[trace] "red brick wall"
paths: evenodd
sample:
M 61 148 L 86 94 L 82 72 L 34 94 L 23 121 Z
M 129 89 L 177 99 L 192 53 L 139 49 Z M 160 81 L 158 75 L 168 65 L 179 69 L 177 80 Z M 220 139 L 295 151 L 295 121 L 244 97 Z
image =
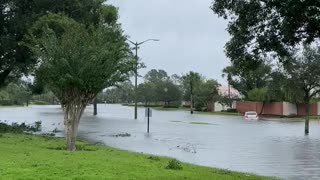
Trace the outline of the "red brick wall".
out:
M 255 111 L 259 114 L 260 114 L 263 104 L 262 102 L 237 102 L 236 104 L 236 108 L 238 112 L 243 114 L 248 111 Z M 282 116 L 283 114 L 283 103 L 281 102 L 275 102 L 273 103 L 265 103 L 263 108 L 262 115 L 275 115 Z M 310 115 L 313 116 L 317 116 L 318 114 L 318 107 L 316 103 L 314 104 L 310 104 Z M 303 104 L 299 104 L 298 106 L 298 110 L 297 115 L 300 116 L 304 116 L 305 114 L 305 105 Z
M 262 105 L 262 103 L 260 102 L 237 102 L 236 104 L 236 108 L 239 113 L 243 114 L 248 111 L 255 111 L 259 113 L 261 109 Z
M 281 102 L 274 102 L 272 103 L 265 103 L 265 105 L 264 105 L 262 114 L 265 115 L 281 115 L 279 116 L 283 115 L 283 103 Z M 259 111 L 258 113 L 260 113 Z
M 236 108 L 238 112 L 243 114 L 248 111 L 256 111 L 259 115 L 260 113 L 263 115 L 277 115 L 282 116 L 283 114 L 283 103 L 281 102 L 269 103 L 255 102 L 237 102 L 236 107 Z M 262 109 L 263 107 L 263 111 Z
M 318 106 L 317 108 L 317 104 L 310 104 L 309 107 L 310 116 L 316 116 L 318 115 L 317 110 Z M 304 116 L 305 114 L 305 105 L 303 104 L 299 104 L 298 107 L 298 114 L 296 115 L 300 116 Z

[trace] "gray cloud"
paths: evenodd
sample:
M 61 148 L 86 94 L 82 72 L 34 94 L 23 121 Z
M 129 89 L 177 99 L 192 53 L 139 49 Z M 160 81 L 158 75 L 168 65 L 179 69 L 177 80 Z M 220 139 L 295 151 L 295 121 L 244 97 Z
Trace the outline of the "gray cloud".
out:
M 226 82 L 221 76 L 222 69 L 229 64 L 229 62 L 223 52 L 223 47 L 228 40 L 229 36 L 226 30 L 227 22 L 217 17 L 209 8 L 211 4 L 212 0 L 111 0 L 107 2 L 119 7 L 120 21 L 125 32 L 129 36 L 132 41 L 142 41 L 146 39 L 153 38 L 160 39 L 160 42 L 149 42 L 141 46 L 139 50 L 139 56 L 148 67 L 138 71 L 142 76 L 151 69 L 164 69 L 170 74 L 176 74 L 180 75 L 191 70 L 199 72 L 208 78 L 216 79 L 221 83 L 225 84 Z

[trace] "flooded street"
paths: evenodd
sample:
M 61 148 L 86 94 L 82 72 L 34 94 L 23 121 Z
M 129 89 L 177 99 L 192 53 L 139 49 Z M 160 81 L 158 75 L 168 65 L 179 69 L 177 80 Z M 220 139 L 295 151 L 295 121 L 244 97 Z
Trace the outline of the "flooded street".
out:
M 320 123 L 317 121 L 312 121 L 310 125 L 310 136 L 304 136 L 304 122 L 298 122 L 252 121 L 245 121 L 242 117 L 201 115 L 191 115 L 187 112 L 183 111 L 159 111 L 153 110 L 153 115 L 150 125 L 150 135 L 146 134 L 147 124 L 147 120 L 144 116 L 144 108 L 139 109 L 139 116 L 138 120 L 133 120 L 133 107 L 125 107 L 118 105 L 98 105 L 98 116 L 94 117 L 92 114 L 92 106 L 88 107 L 80 123 L 79 137 L 87 140 L 93 143 L 102 143 L 109 146 L 122 149 L 150 154 L 173 157 L 185 162 L 201 165 L 226 169 L 237 171 L 255 173 L 261 175 L 281 177 L 287 179 L 320 179 Z M 11 122 L 25 122 L 30 123 L 41 120 L 44 132 L 48 132 L 56 129 L 63 130 L 63 115 L 59 106 L 34 106 L 27 108 L 4 108 L 0 109 L 0 120 Z M 132 136 L 127 137 L 116 137 L 114 136 L 122 133 L 127 133 Z

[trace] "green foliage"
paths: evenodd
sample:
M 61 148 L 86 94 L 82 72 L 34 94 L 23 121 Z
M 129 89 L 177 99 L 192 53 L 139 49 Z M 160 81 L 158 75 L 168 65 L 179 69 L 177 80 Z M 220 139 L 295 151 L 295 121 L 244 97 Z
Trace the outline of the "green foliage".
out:
M 286 96 L 289 92 L 293 91 L 287 87 L 288 85 L 288 81 L 283 72 L 279 71 L 280 70 L 276 70 L 270 74 L 270 81 L 268 81 L 267 86 L 268 101 L 274 102 L 279 101 L 277 102 L 286 101 L 291 102 L 290 100 L 286 98 Z
M 149 156 L 147 159 L 155 161 L 160 161 L 160 157 L 156 156 Z
M 110 5 L 105 4 L 103 0 L 72 0 L 64 1 L 42 0 L 23 1 L 19 0 L 2 0 L 0 3 L 0 42 L 1 46 L 0 51 L 0 87 L 7 85 L 10 82 L 33 70 L 34 66 L 37 64 L 37 58 L 34 57 L 30 49 L 26 44 L 29 40 L 25 38 L 28 33 L 28 29 L 30 29 L 39 18 L 50 13 L 61 13 L 74 19 L 74 20 L 87 26 L 93 25 L 95 26 L 101 24 L 115 24 L 118 17 L 116 8 Z
M 11 125 L 5 124 L 7 123 L 0 122 L 0 133 L 16 133 L 33 132 L 37 132 L 41 130 L 41 121 L 36 121 L 34 125 L 27 125 L 24 123 L 19 124 L 17 123 L 12 123 Z
M 294 57 L 290 58 L 290 61 L 285 68 L 285 72 L 289 83 L 289 87 L 294 88 L 290 90 L 294 95 L 298 94 L 303 95 L 303 100 L 305 103 L 309 103 L 310 99 L 316 95 L 320 92 L 320 47 L 314 48 L 309 46 L 305 46 L 302 54 L 296 54 Z
M 171 79 L 168 79 L 156 85 L 156 93 L 158 96 L 159 100 L 165 102 L 165 107 L 172 107 L 172 102 L 176 102 L 181 100 L 182 93 L 178 85 L 174 83 Z M 174 105 L 179 108 L 180 104 L 177 106 L 178 105 Z
M 200 74 L 199 73 L 190 71 L 190 72 L 185 75 L 182 76 L 181 81 L 183 92 L 183 100 L 188 101 L 190 101 L 195 109 L 199 111 L 206 111 L 208 103 L 212 103 L 219 100 L 218 87 L 220 84 L 215 80 L 205 80 L 205 78 Z
M 55 14 L 50 14 L 40 18 L 31 29 L 29 38 L 30 42 L 29 46 L 32 50 L 35 56 L 39 61 L 39 67 L 36 72 L 36 75 L 46 86 L 57 97 L 64 108 L 64 122 L 65 122 L 67 150 L 72 151 L 76 150 L 75 142 L 81 117 L 88 103 L 92 102 L 103 89 L 113 86 L 120 82 L 127 80 L 130 74 L 134 69 L 134 62 L 131 57 L 131 53 L 120 25 L 116 24 L 100 24 L 87 26 L 79 23 L 72 19 L 63 15 Z
M 182 79 L 183 92 L 184 96 L 183 95 L 183 100 L 187 101 L 191 101 L 191 96 L 195 95 L 194 94 L 194 91 L 197 86 L 199 86 L 203 80 L 204 79 L 201 74 L 200 74 L 196 72 L 191 71 L 184 75 L 183 75 L 181 79 Z
M 16 81 L 18 82 L 11 83 L 6 87 L 1 89 L 0 92 L 0 105 L 7 105 L 5 106 L 12 105 L 23 105 L 28 100 L 31 98 L 31 93 L 27 86 L 21 81 Z
M 248 100 L 251 101 L 265 102 L 269 100 L 268 97 L 268 92 L 267 88 L 259 88 L 261 89 L 255 88 L 257 89 L 254 89 L 248 92 Z
M 147 104 L 151 102 L 165 102 L 164 106 L 167 107 L 171 107 L 173 101 L 174 102 L 180 101 L 182 93 L 180 88 L 176 81 L 173 81 L 178 78 L 177 76 L 171 77 L 169 77 L 167 73 L 163 70 L 157 70 L 153 69 L 147 73 L 145 77 L 145 82 L 139 85 L 138 88 L 138 97 L 141 102 L 145 102 L 145 104 Z
M 51 104 L 45 101 L 35 100 L 34 100 L 32 103 L 32 104 L 37 105 L 48 105 Z
M 182 170 L 183 168 L 180 162 L 181 161 L 175 160 L 177 159 L 173 159 L 171 160 L 170 160 L 165 168 L 165 169 L 176 170 Z
M 275 0 L 270 1 L 260 0 L 251 1 L 245 0 L 215 0 L 212 5 L 212 10 L 219 16 L 230 21 L 227 29 L 232 38 L 226 45 L 226 54 L 232 61 L 244 69 L 253 69 L 247 66 L 262 59 L 260 55 L 265 55 L 270 52 L 274 52 L 281 57 L 284 57 L 290 55 L 290 48 L 298 46 L 303 42 L 308 43 L 318 40 L 320 33 L 319 11 L 320 5 L 318 1 L 312 1 L 290 0 L 291 1 Z
M 137 92 L 138 96 L 138 100 L 141 102 L 145 102 L 146 106 L 148 103 L 155 102 L 158 100 L 157 97 L 156 92 L 155 94 L 156 89 L 155 85 L 153 83 L 149 82 L 145 82 L 143 83 L 138 85 Z
M 57 99 L 54 94 L 51 91 L 47 90 L 43 90 L 45 91 L 40 94 L 34 94 L 32 97 L 32 102 L 30 103 L 37 105 L 52 105 L 57 104 L 59 103 Z
M 208 103 L 213 103 L 219 100 L 218 87 L 221 85 L 215 80 L 207 80 L 203 82 L 202 82 L 195 88 L 194 92 L 194 96 L 195 106 L 196 110 L 200 110 L 202 111 L 207 110 L 207 107 Z
M 247 98 L 248 96 L 248 92 L 254 89 L 258 88 L 262 88 L 266 86 L 269 78 L 270 78 L 271 69 L 270 65 L 264 63 L 260 63 L 254 68 L 250 69 L 246 69 L 240 68 L 237 64 L 233 64 L 223 69 L 223 77 L 227 77 L 228 83 L 234 88 Z
M 117 86 L 106 90 L 105 92 L 99 93 L 99 95 L 97 97 L 98 102 L 104 102 L 106 101 L 108 103 L 125 103 L 129 104 L 129 103 L 133 102 L 134 96 L 134 87 L 130 81 L 125 82 L 121 83 L 120 83 L 116 85 Z
M 97 28 L 92 27 L 87 30 L 84 26 L 67 17 L 53 14 L 42 18 L 36 23 L 36 27 L 40 24 L 49 24 L 42 28 L 43 36 L 38 37 L 37 33 L 33 34 L 33 50 L 35 54 L 42 62 L 40 67 L 37 72 L 37 76 L 41 79 L 46 82 L 47 87 L 57 96 L 62 103 L 68 102 L 73 99 L 84 95 L 84 100 L 90 102 L 98 92 L 107 87 L 115 85 L 118 82 L 126 79 L 133 66 L 129 56 L 129 50 L 128 46 L 125 42 L 125 38 L 122 34 L 122 31 L 118 25 L 110 26 L 101 26 Z M 61 34 L 50 28 L 51 21 L 56 25 L 60 25 L 64 32 Z

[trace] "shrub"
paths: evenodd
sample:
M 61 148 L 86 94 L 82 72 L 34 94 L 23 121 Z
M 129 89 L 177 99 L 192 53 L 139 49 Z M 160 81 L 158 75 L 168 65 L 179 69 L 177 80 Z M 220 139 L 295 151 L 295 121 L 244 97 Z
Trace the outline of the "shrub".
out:
M 129 137 L 132 135 L 128 133 L 119 133 L 121 134 L 117 134 L 109 135 L 112 137 Z
M 51 103 L 45 102 L 47 101 L 34 100 L 33 103 L 35 105 L 48 105 Z
M 37 132 L 41 130 L 41 121 L 39 121 L 34 124 L 36 125 L 27 125 L 24 123 L 19 124 L 17 123 L 13 123 L 10 125 L 9 125 L 5 123 L 0 122 L 0 133 L 15 133 L 32 132 Z
M 237 109 L 234 109 L 230 108 L 226 110 L 228 111 L 227 112 L 233 113 L 237 113 Z
M 170 160 L 165 168 L 167 169 L 176 170 L 182 170 L 183 169 L 181 164 L 180 161 L 179 161 L 175 159 L 171 159 L 173 160 Z
M 156 156 L 149 156 L 147 159 L 155 161 L 160 161 L 160 158 Z

